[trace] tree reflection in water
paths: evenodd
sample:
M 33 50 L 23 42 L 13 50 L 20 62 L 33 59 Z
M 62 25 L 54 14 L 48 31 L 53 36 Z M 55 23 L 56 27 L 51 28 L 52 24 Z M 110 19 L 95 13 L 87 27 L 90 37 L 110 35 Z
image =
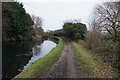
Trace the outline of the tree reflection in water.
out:
M 11 79 L 12 78 L 18 74 L 22 71 L 26 69 L 26 68 L 30 66 L 30 64 L 41 57 L 42 57 L 48 53 L 52 48 L 56 46 L 56 42 L 54 43 L 53 41 L 55 40 L 50 41 L 52 40 L 47 40 L 41 39 L 41 40 L 33 42 L 29 41 L 17 42 L 3 42 L 2 45 L 2 78 L 7 78 Z

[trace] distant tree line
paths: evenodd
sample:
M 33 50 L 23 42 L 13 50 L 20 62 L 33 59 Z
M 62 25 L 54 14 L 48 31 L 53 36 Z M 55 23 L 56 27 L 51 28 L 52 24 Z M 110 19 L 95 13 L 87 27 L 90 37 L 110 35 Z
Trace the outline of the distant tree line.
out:
M 82 41 L 85 37 L 85 33 L 87 29 L 85 24 L 81 23 L 80 20 L 66 20 L 64 24 L 62 29 L 57 30 L 53 31 L 49 31 L 49 35 L 50 34 L 54 36 L 66 37 L 67 38 L 73 40 L 78 40 L 82 39 Z
M 63 37 L 64 35 L 63 29 L 57 29 L 59 30 L 52 31 L 48 31 L 49 34 L 53 36 L 56 36 Z
M 82 39 L 82 40 L 86 37 L 84 35 L 87 29 L 85 24 L 81 23 L 77 21 L 71 22 L 67 21 L 69 22 L 65 22 L 63 26 L 63 28 L 64 36 L 73 40 L 77 40 Z M 77 24 L 77 22 L 78 22 L 78 23 Z

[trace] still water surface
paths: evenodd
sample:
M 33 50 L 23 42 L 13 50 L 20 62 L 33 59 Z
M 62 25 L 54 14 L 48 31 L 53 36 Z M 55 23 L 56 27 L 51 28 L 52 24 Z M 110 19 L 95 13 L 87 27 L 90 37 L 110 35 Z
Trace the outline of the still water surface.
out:
M 2 64 L 2 77 L 5 78 L 12 78 L 18 74 L 22 71 L 23 71 L 29 67 L 32 63 L 33 62 L 40 58 L 44 56 L 48 53 L 55 47 L 56 47 L 57 44 L 54 42 L 50 40 L 42 40 L 38 42 L 28 42 L 30 41 L 19 43 L 3 43 L 2 60 L 3 64 L 2 62 L 3 66 Z

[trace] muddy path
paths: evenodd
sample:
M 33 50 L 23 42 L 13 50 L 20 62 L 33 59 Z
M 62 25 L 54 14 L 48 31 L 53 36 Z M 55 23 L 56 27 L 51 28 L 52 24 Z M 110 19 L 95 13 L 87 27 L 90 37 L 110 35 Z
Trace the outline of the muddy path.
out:
M 79 74 L 80 74 L 77 70 L 76 63 L 74 55 L 73 50 L 71 46 L 70 42 L 66 42 L 65 45 L 65 47 L 61 55 L 61 56 L 57 62 L 52 66 L 48 72 L 41 76 L 41 78 L 79 78 L 80 77 Z

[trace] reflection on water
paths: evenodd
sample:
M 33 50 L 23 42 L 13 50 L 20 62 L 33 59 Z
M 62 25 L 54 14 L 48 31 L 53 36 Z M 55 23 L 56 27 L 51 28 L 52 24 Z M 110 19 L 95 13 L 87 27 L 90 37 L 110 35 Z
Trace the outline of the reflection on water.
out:
M 26 64 L 27 64 L 27 61 L 31 58 L 32 54 L 32 49 L 33 43 L 28 42 L 16 43 L 18 42 L 14 43 L 10 43 L 6 42 L 4 44 L 3 42 L 2 51 L 2 77 L 5 78 L 9 78 L 13 77 L 21 71 L 19 70 L 23 68 L 22 67 Z
M 5 78 L 12 78 L 18 74 L 22 71 L 26 69 L 31 63 L 47 54 L 52 48 L 56 46 L 56 43 L 53 42 L 49 40 L 42 40 L 38 42 L 28 42 L 30 41 L 25 42 L 21 42 L 21 43 L 18 42 L 14 43 L 16 42 L 12 43 L 8 42 L 3 42 L 2 51 L 2 77 Z
M 32 57 L 30 61 L 29 59 L 29 63 L 25 66 L 24 65 L 24 69 L 21 71 L 23 71 L 31 65 L 32 63 L 33 62 L 40 58 L 45 56 L 48 52 L 52 50 L 52 48 L 53 48 L 57 45 L 55 43 L 49 40 L 46 40 L 42 43 L 44 44 L 39 45 L 35 45 L 32 49 Z

